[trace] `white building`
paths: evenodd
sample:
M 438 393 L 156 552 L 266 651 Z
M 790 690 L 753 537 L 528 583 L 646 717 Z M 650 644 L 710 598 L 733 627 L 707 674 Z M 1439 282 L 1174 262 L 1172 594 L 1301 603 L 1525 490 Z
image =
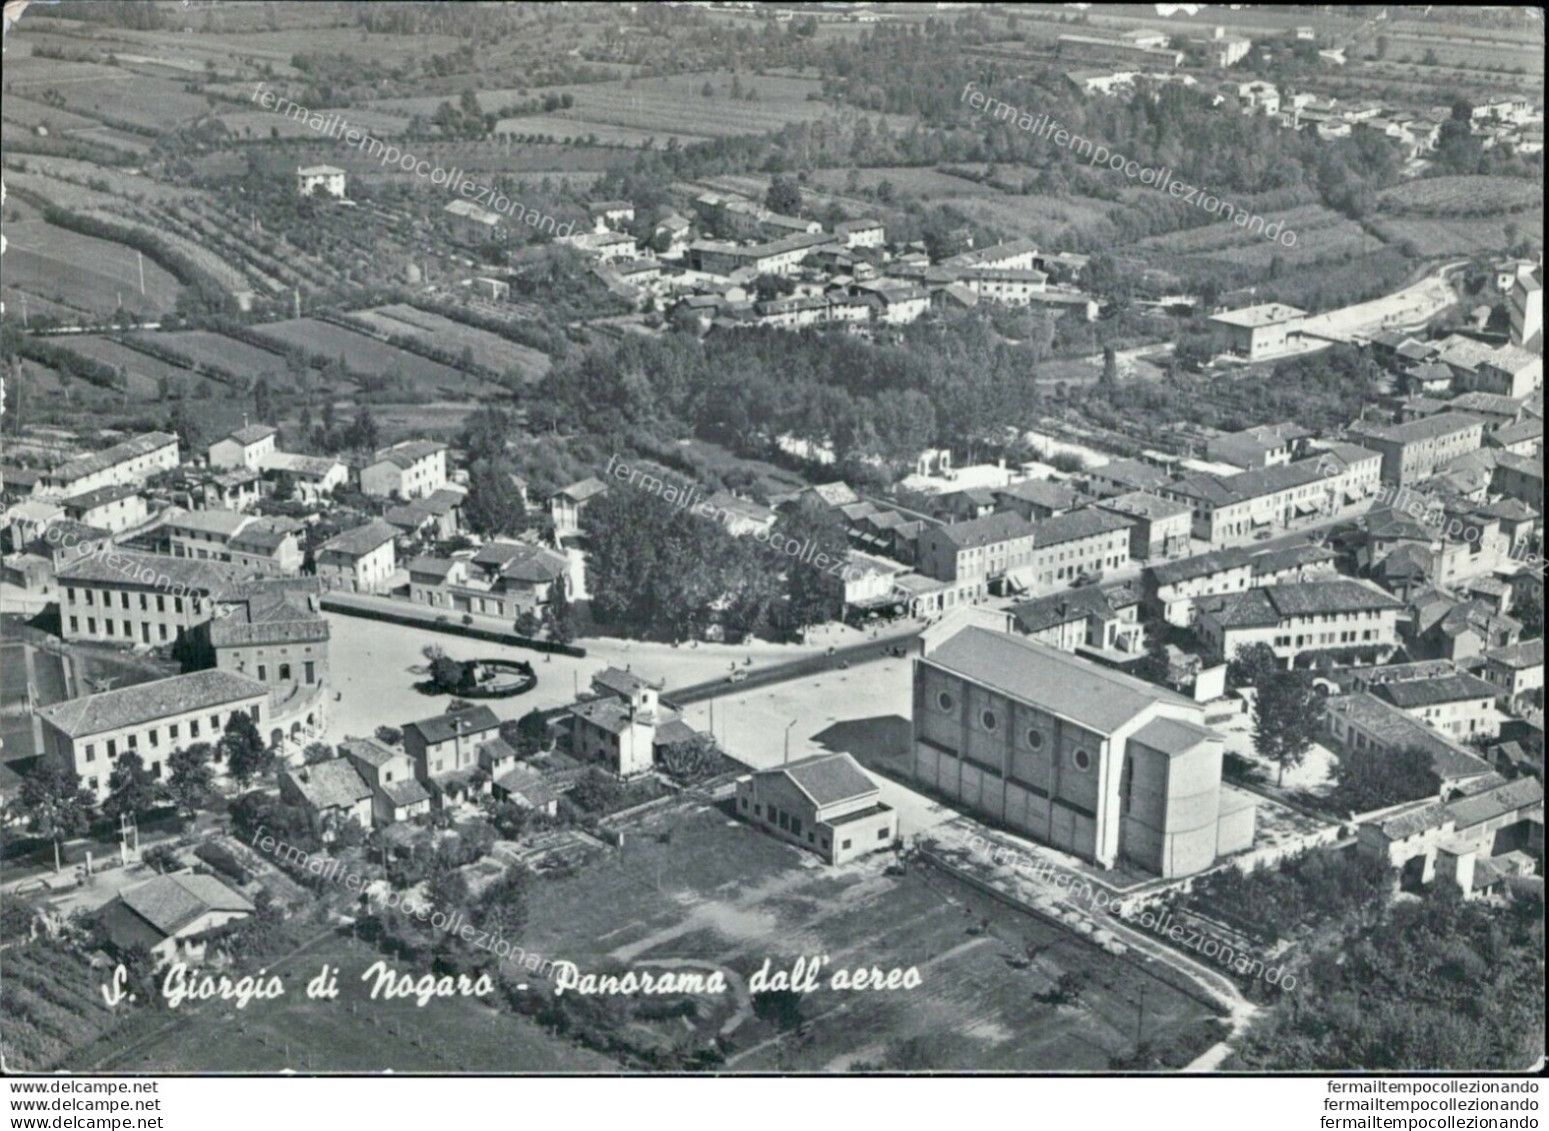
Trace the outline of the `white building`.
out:
M 346 191 L 346 174 L 344 170 L 326 165 L 297 168 L 297 185 L 299 195 L 307 197 L 315 195 L 319 190 L 326 195 L 337 198 L 344 198 Z

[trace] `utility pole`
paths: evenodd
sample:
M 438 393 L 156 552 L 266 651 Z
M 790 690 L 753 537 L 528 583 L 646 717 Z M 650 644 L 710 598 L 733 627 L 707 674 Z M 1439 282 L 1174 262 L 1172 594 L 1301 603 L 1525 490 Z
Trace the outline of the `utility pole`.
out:
M 143 266 L 143 254 L 137 250 L 137 263 L 139 275 L 139 287 L 142 298 L 145 297 L 145 284 Z

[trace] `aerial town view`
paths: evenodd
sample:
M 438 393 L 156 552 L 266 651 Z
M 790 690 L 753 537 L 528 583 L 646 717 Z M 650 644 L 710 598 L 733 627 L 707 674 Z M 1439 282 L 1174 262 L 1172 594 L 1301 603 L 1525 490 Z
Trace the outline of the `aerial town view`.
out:
M 1544 11 L 1537 7 L 1151 4 L 400 2 L 396 0 L 6 0 L 0 282 L 0 1047 L 11 1127 L 315 1127 L 324 1117 L 279 1076 L 325 1077 L 338 1113 L 409 1127 L 411 1084 L 445 1105 L 466 1076 L 1031 1077 L 1076 1091 L 1249 1081 L 1265 1127 L 1534 1127 L 1545 1040 L 1543 618 Z M 1487 1086 L 1474 1123 L 1401 1089 L 1424 1073 Z M 97 1078 L 172 1096 L 59 1100 Z M 222 1076 L 219 1121 L 179 1076 Z

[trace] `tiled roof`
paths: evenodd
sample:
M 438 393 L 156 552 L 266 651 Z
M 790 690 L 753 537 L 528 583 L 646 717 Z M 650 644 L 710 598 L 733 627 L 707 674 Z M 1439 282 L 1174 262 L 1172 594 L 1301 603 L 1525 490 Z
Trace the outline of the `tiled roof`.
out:
M 1348 579 L 1289 583 L 1269 587 L 1263 590 L 1282 616 L 1293 616 L 1361 610 L 1401 609 L 1402 603 L 1376 587 Z
M 139 456 L 145 455 L 177 442 L 176 437 L 168 433 L 153 432 L 136 436 L 101 451 L 77 457 L 51 469 L 45 473 L 49 477 L 67 483 L 109 469 Z
M 420 460 L 447 450 L 447 444 L 426 440 L 411 440 L 379 451 L 375 454 L 372 464 L 388 462 L 400 468 L 407 469 Z
M 1096 506 L 1143 518 L 1154 519 L 1166 518 L 1189 514 L 1192 510 L 1187 504 L 1140 491 L 1133 491 L 1096 502 Z
M 1485 653 L 1485 659 L 1510 668 L 1519 669 L 1542 667 L 1544 663 L 1544 640 L 1540 637 L 1512 645 L 1491 650 Z
M 629 671 L 610 666 L 593 676 L 591 682 L 593 687 L 623 698 L 628 698 L 641 689 L 657 687 L 653 683 Z
M 935 665 L 1099 732 L 1108 735 L 1156 703 L 1188 704 L 1188 700 L 1157 686 L 1023 638 L 969 626 L 942 643 L 919 662 Z
M 1460 673 L 1436 678 L 1378 684 L 1375 694 L 1402 709 L 1410 710 L 1420 707 L 1466 700 L 1492 700 L 1498 692 L 1497 686 L 1478 678 Z
M 1534 805 L 1541 805 L 1543 800 L 1543 785 L 1534 777 L 1523 777 L 1480 794 L 1452 802 L 1446 806 L 1449 814 L 1455 821 L 1457 829 L 1462 830 Z
M 1351 430 L 1362 436 L 1399 443 L 1406 443 L 1448 435 L 1483 426 L 1483 422 L 1480 418 L 1457 412 L 1446 412 L 1404 424 L 1392 425 L 1356 424 Z
M 309 804 L 319 810 L 334 808 L 350 808 L 371 795 L 371 790 L 353 764 L 346 758 L 335 758 L 330 760 L 313 764 L 295 771 L 287 771 L 293 783 Z
M 1172 476 L 1163 469 L 1136 459 L 1125 459 L 1111 462 L 1091 470 L 1088 474 L 1094 477 L 1112 481 L 1133 489 L 1142 490 L 1152 490 L 1172 483 Z
M 98 693 L 54 704 L 39 711 L 40 716 L 71 737 L 83 737 L 111 730 L 151 723 L 165 717 L 267 697 L 265 685 L 237 674 L 217 669 L 196 672 Z
M 1108 619 L 1117 615 L 1106 592 L 1096 587 L 1087 587 L 1048 595 L 1013 606 L 1008 610 L 1022 632 L 1032 635 L 1060 625 L 1093 617 Z
M 216 595 L 222 611 L 211 621 L 210 636 L 213 647 L 321 642 L 330 639 L 329 625 L 320 608 L 321 586 L 316 578 L 257 579 L 228 589 Z
M 1337 555 L 1326 547 L 1307 543 L 1301 543 L 1280 549 L 1264 551 L 1251 556 L 1250 560 L 1255 576 L 1262 576 L 1335 560 Z
M 606 484 L 596 477 L 588 477 L 561 489 L 556 495 L 577 503 L 584 502 L 597 495 L 604 493 L 607 489 Z
M 1076 505 L 1082 498 L 1080 493 L 1069 485 L 1048 480 L 1026 480 L 992 492 L 992 496 L 1004 496 L 1021 501 L 1028 502 L 1054 510 L 1066 510 Z
M 263 424 L 254 424 L 235 430 L 226 437 L 244 446 L 252 445 L 277 434 L 277 429 L 271 426 Z
M 498 728 L 499 720 L 488 707 L 480 705 L 463 711 L 448 713 L 412 722 L 405 726 L 405 731 L 414 730 L 430 745 L 451 739 L 458 733 L 470 736 Z
M 169 937 L 211 911 L 234 911 L 253 912 L 255 906 L 244 896 L 232 890 L 211 875 L 191 874 L 164 875 L 123 891 L 119 897 L 123 904 L 165 937 Z
M 358 738 L 347 738 L 339 744 L 339 750 L 367 764 L 378 768 L 399 757 L 403 756 L 402 752 L 394 749 L 373 736 Z
M 1342 714 L 1374 736 L 1390 751 L 1409 746 L 1418 747 L 1430 756 L 1432 771 L 1443 781 L 1474 777 L 1490 772 L 1488 763 L 1441 733 L 1402 710 L 1369 693 L 1329 697 L 1325 710 Z
M 68 497 L 61 502 L 67 510 L 82 512 L 138 495 L 138 489 L 130 485 L 122 484 L 106 486 Z
M 1251 566 L 1249 555 L 1243 550 L 1220 550 L 1206 553 L 1175 561 L 1159 563 L 1149 568 L 1158 585 L 1170 585 L 1227 571 Z
M 186 511 L 166 515 L 164 525 L 172 528 L 210 534 L 228 539 L 251 520 L 252 516 L 239 511 L 222 508 L 209 508 L 204 510 Z
M 834 753 L 808 757 L 788 764 L 759 772 L 760 776 L 782 775 L 788 779 L 820 808 L 863 797 L 879 792 L 877 785 L 862 771 L 848 753 Z
M 406 807 L 430 799 L 432 795 L 429 789 L 416 778 L 409 778 L 383 784 L 381 790 L 396 807 Z
M 540 808 L 549 804 L 558 797 L 559 791 L 541 774 L 526 765 L 517 765 L 501 775 L 494 783 L 501 790 L 519 798 L 531 808 Z
M 106 548 L 101 552 L 82 555 L 59 567 L 58 576 L 61 583 L 133 584 L 205 594 L 212 593 L 224 588 L 241 576 L 242 571 L 233 565 L 209 560 L 176 557 Z
M 1036 549 L 1111 533 L 1134 526 L 1134 520 L 1127 516 L 1096 508 L 1089 508 L 1059 515 L 1038 521 L 1033 529 L 1033 544 Z
M 1032 535 L 1034 531 L 1033 524 L 1019 515 L 1011 512 L 1003 512 L 964 522 L 937 528 L 937 532 L 949 542 L 959 548 L 970 548 L 995 544 Z
M 454 564 L 454 560 L 432 556 L 422 555 L 411 560 L 407 568 L 412 576 L 419 575 L 432 576 L 444 579 L 450 572 Z
M 344 531 L 331 538 L 320 547 L 320 553 L 335 552 L 351 557 L 360 557 L 395 539 L 398 533 L 397 529 L 387 522 L 377 519 L 360 526 Z

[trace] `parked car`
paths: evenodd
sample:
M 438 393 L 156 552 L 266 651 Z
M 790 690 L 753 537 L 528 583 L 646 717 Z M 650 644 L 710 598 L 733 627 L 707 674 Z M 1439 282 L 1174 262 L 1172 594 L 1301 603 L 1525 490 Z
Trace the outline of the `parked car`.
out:
M 739 669 L 730 673 L 727 679 L 729 683 L 735 684 L 743 682 L 747 679 L 748 671 Z

